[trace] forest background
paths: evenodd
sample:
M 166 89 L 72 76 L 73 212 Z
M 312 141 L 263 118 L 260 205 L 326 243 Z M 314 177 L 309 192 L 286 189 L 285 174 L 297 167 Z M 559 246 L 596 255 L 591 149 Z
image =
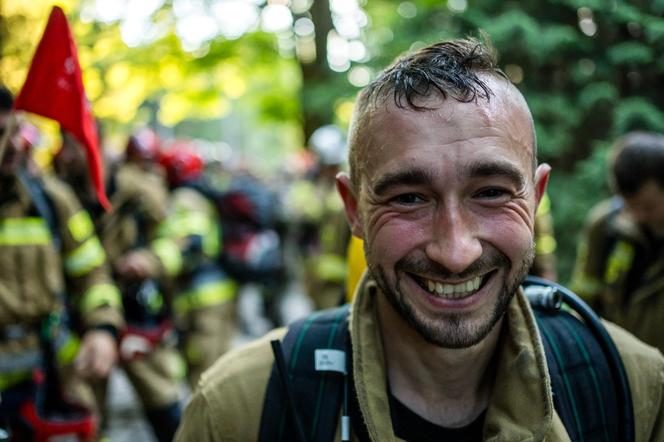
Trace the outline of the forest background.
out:
M 385 0 L 68 0 L 61 0 L 77 42 L 87 94 L 104 129 L 106 144 L 121 149 L 129 131 L 148 124 L 169 137 L 191 137 L 206 141 L 209 156 L 237 155 L 266 174 L 282 166 L 290 154 L 305 147 L 309 135 L 320 125 L 332 123 L 347 128 L 356 92 L 399 54 L 439 40 L 486 32 L 499 52 L 501 68 L 526 96 L 535 118 L 540 158 L 553 166 L 550 188 L 561 282 L 569 281 L 578 238 L 589 208 L 610 194 L 606 178 L 606 153 L 613 140 L 630 130 L 664 131 L 664 0 L 540 0 L 520 1 L 482 0 L 423 0 L 402 2 Z M 0 0 L 0 79 L 15 92 L 20 88 L 53 2 L 42 0 Z M 45 135 L 36 152 L 39 161 L 46 166 L 58 142 L 56 129 L 47 121 L 34 119 Z

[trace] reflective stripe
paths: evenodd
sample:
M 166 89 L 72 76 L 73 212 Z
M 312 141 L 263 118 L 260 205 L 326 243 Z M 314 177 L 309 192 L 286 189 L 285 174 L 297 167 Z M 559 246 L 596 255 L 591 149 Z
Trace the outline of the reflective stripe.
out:
M 216 258 L 219 254 L 221 250 L 221 244 L 220 240 L 221 234 L 220 230 L 213 224 L 207 234 L 203 238 L 203 251 L 205 255 L 212 258 Z
M 0 245 L 42 245 L 51 243 L 52 239 L 51 233 L 48 225 L 44 219 L 36 217 L 28 217 L 26 218 L 8 218 L 0 221 Z
M 315 265 L 315 275 L 323 281 L 334 282 L 343 282 L 347 275 L 347 266 L 345 260 L 345 258 L 335 254 L 327 253 L 317 257 Z
M 77 355 L 80 348 L 80 339 L 67 330 L 63 330 L 56 341 L 56 358 L 59 365 L 65 365 L 71 363 Z
M 68 228 L 72 235 L 74 239 L 80 242 L 91 236 L 94 232 L 94 226 L 92 221 L 89 215 L 86 211 L 82 210 L 77 213 L 71 217 L 67 223 Z
M 32 377 L 32 369 L 13 373 L 5 373 L 7 374 L 0 373 L 0 392 L 1 392 L 16 384 L 29 379 Z
M 220 246 L 220 233 L 216 222 L 206 214 L 198 212 L 186 211 L 178 211 L 172 214 L 159 226 L 159 236 L 163 237 L 167 237 L 175 240 L 194 235 L 202 237 L 202 242 L 203 252 L 208 256 L 215 257 L 219 254 Z
M 600 281 L 582 272 L 578 272 L 574 274 L 570 288 L 584 298 L 584 299 L 589 300 L 597 296 L 601 292 L 603 285 Z
M 204 236 L 210 231 L 213 225 L 212 221 L 209 217 L 202 213 L 196 212 L 185 212 L 183 211 L 170 214 L 166 221 L 161 224 L 159 229 L 160 235 L 178 238 L 182 238 L 191 235 L 199 235 Z
M 544 254 L 549 254 L 554 253 L 557 247 L 557 243 L 555 239 L 552 235 L 545 235 L 536 238 L 536 253 L 541 255 Z
M 119 289 L 114 284 L 103 283 L 105 284 L 96 284 L 90 287 L 82 296 L 79 306 L 80 313 L 84 315 L 95 309 L 103 306 L 107 306 L 118 309 L 122 309 L 122 301 Z
M 160 238 L 153 241 L 151 247 L 153 251 L 160 260 L 168 276 L 173 276 L 178 274 L 182 268 L 183 262 L 181 253 L 179 247 L 173 240 L 166 238 Z
M 184 314 L 191 310 L 208 306 L 222 303 L 233 299 L 236 293 L 236 284 L 230 280 L 218 280 L 204 283 L 189 291 L 184 292 L 178 295 L 174 301 L 174 309 L 177 314 Z
M 96 236 L 92 236 L 77 248 L 69 253 L 65 260 L 65 270 L 68 275 L 74 277 L 83 275 L 100 266 L 104 263 L 106 256 L 102 246 Z
M 622 240 L 617 242 L 608 258 L 607 267 L 605 274 L 605 280 L 609 285 L 617 281 L 619 277 L 630 269 L 634 256 L 634 245 Z

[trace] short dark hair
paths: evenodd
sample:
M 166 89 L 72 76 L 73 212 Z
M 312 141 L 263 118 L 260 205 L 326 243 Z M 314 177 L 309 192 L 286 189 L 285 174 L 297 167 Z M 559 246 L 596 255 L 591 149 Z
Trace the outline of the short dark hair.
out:
M 359 185 L 364 156 L 370 131 L 362 130 L 359 126 L 367 126 L 378 102 L 392 98 L 396 106 L 402 109 L 407 108 L 421 111 L 430 109 L 417 101 L 421 98 L 425 98 L 433 93 L 439 93 L 443 99 L 451 98 L 459 102 L 468 103 L 482 99 L 489 100 L 492 94 L 491 89 L 479 74 L 495 75 L 507 79 L 504 73 L 498 68 L 496 52 L 488 41 L 483 42 L 473 38 L 467 38 L 440 42 L 424 48 L 398 59 L 372 82 L 359 93 L 349 134 L 349 160 L 351 181 L 355 186 Z
M 611 183 L 615 191 L 621 194 L 629 196 L 638 192 L 648 181 L 655 181 L 660 187 L 664 189 L 664 135 L 648 132 L 631 132 L 620 138 L 614 145 L 611 160 Z
M 13 95 L 10 90 L 3 85 L 0 84 L 0 111 L 4 112 L 8 112 L 12 110 L 14 100 Z
M 497 57 L 493 48 L 474 39 L 468 39 L 447 41 L 434 44 L 398 60 L 367 87 L 366 94 L 370 97 L 380 97 L 391 92 L 395 103 L 400 108 L 405 108 L 403 99 L 411 109 L 424 110 L 429 108 L 414 103 L 417 98 L 428 96 L 432 90 L 437 90 L 445 99 L 449 96 L 457 101 L 466 103 L 482 98 L 489 99 L 491 91 L 484 81 L 476 74 L 480 72 L 497 74 L 507 78 L 497 66 Z

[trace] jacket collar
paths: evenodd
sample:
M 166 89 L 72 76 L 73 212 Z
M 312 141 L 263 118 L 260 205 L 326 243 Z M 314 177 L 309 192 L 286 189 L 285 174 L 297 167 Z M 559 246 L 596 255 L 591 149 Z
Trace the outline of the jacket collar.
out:
M 508 307 L 503 331 L 498 345 L 496 381 L 493 388 L 484 426 L 484 441 L 543 440 L 550 431 L 555 414 L 553 404 L 549 377 L 543 348 L 532 311 L 521 288 Z M 375 297 L 381 295 L 375 283 L 365 274 L 356 293 L 349 322 L 353 353 L 353 375 L 360 408 L 371 440 L 394 441 L 398 440 L 393 433 L 386 387 L 387 382 L 383 347 L 377 320 Z

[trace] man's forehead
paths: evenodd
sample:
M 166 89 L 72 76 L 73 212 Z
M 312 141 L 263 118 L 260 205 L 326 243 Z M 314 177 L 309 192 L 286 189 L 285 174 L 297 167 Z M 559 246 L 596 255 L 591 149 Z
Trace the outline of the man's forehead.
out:
M 441 133 L 441 143 L 463 140 L 468 135 L 478 136 L 478 131 L 485 131 L 487 135 L 498 132 L 503 136 L 511 139 L 512 143 L 524 147 L 524 150 L 531 152 L 535 142 L 533 121 L 525 100 L 517 89 L 506 81 L 492 80 L 490 86 L 493 94 L 488 98 L 482 98 L 466 103 L 444 96 L 435 91 L 424 97 L 417 98 L 413 103 L 422 108 L 398 107 L 392 100 L 388 100 L 374 109 L 366 129 L 373 140 L 369 144 L 374 152 L 381 138 L 413 131 L 415 136 L 419 129 L 415 123 L 425 122 L 433 127 L 443 124 L 450 131 Z M 416 118 L 400 118 L 409 115 Z

